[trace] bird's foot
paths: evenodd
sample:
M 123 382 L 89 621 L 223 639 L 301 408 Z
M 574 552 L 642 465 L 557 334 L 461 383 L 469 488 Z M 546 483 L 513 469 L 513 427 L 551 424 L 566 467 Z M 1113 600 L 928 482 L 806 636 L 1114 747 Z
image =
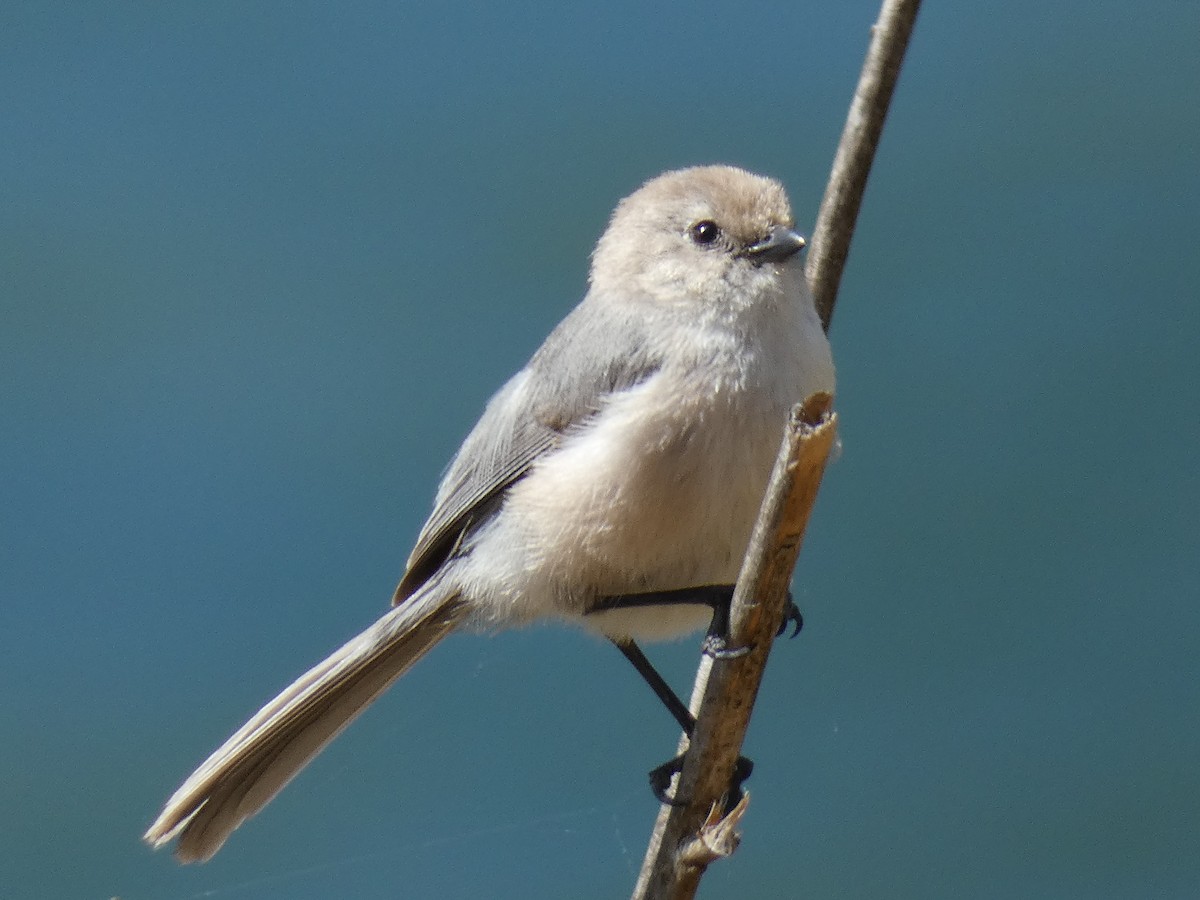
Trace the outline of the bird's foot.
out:
M 685 806 L 689 799 L 668 793 L 673 778 L 681 772 L 686 754 L 682 754 L 649 771 L 649 780 L 652 792 L 661 803 L 671 806 Z M 743 797 L 742 784 L 751 776 L 754 766 L 753 761 L 743 756 L 739 756 L 735 764 L 728 790 L 726 808 L 736 805 Z

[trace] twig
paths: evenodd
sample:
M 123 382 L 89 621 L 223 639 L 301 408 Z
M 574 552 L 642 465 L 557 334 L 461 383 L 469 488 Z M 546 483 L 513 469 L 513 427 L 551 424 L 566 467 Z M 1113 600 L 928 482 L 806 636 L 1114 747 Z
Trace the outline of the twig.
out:
M 723 815 L 724 793 L 736 763 L 778 621 L 782 620 L 784 599 L 837 425 L 829 395 L 816 395 L 794 409 L 741 572 L 732 605 L 730 631 L 734 645 L 752 647 L 747 655 L 714 663 L 702 659 L 691 701 L 698 721 L 675 790 L 687 803 L 661 809 L 633 895 L 634 900 L 692 899 L 708 864 L 735 851 L 739 838 L 736 827 L 746 809 L 748 794 L 730 813 Z M 806 272 L 824 328 L 828 330 L 868 175 L 921 0 L 884 0 L 847 120 L 814 231 Z
M 736 829 L 749 806 L 749 792 L 725 815 L 721 804 L 714 803 L 707 818 L 695 837 L 681 845 L 677 852 L 677 866 L 686 869 L 702 868 L 714 861 L 732 855 L 740 842 L 740 834 Z
M 683 805 L 662 807 L 633 897 L 637 898 L 692 898 L 708 863 L 736 848 L 735 825 L 745 810 L 745 800 L 722 820 L 725 798 L 778 623 L 783 620 L 787 589 L 827 458 L 836 436 L 836 416 L 831 411 L 831 396 L 820 392 L 793 410 L 731 604 L 730 637 L 733 646 L 751 648 L 744 656 L 716 661 L 708 669 L 691 746 L 686 754 L 675 792 Z
M 858 213 L 874 156 L 921 0 L 884 0 L 845 125 L 819 212 L 807 257 L 806 273 L 822 323 L 828 332 L 842 274 L 847 260 Z

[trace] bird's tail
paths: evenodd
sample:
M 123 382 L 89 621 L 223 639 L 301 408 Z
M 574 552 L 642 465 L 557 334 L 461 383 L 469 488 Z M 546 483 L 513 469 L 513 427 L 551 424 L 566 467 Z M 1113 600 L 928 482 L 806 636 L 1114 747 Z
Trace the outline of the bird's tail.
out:
M 177 790 L 143 838 L 157 848 L 178 836 L 177 857 L 185 863 L 210 859 L 241 823 L 261 810 L 317 753 L 426 652 L 454 629 L 464 616 L 464 602 L 437 586 L 436 579 L 297 679 L 216 750 Z

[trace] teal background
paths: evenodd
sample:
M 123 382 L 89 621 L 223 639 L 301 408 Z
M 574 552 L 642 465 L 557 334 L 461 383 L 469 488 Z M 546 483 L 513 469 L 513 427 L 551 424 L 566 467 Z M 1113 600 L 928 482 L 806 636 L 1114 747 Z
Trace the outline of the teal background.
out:
M 802 224 L 814 219 L 877 3 L 749 4 L 10 3 L 0 26 L 0 897 L 157 899 L 626 896 L 656 811 L 644 773 L 673 752 L 676 731 L 611 647 L 561 627 L 448 640 L 206 865 L 183 868 L 137 839 L 177 782 L 260 703 L 384 609 L 444 464 L 488 398 L 584 292 L 588 253 L 616 200 L 659 171 L 698 162 L 734 162 L 785 180 Z M 745 751 L 757 761 L 742 849 L 705 878 L 704 897 L 1118 898 L 1200 896 L 1200 384 L 1197 223 L 1200 206 L 1200 4 L 1163 2 L 926 3 L 887 125 L 833 324 L 844 454 L 828 474 L 794 587 L 808 628 L 774 653 Z M 688 684 L 698 653 L 693 640 L 649 650 L 676 683 Z

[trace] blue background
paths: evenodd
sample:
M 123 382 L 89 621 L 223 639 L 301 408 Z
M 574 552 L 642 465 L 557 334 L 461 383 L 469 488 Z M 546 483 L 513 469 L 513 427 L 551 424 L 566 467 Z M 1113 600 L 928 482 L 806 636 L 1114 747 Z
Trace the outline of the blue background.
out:
M 384 609 L 444 464 L 490 395 L 584 292 L 588 253 L 615 201 L 658 171 L 699 162 L 734 162 L 785 180 L 802 224 L 814 218 L 877 4 L 741 4 L 62 3 L 9 4 L 0 15 L 0 844 L 0 896 L 18 898 L 616 897 L 629 892 L 656 811 L 644 773 L 671 753 L 677 732 L 612 648 L 563 627 L 451 639 L 428 658 L 206 866 L 181 868 L 137 839 L 176 783 L 260 703 Z M 758 762 L 742 850 L 709 873 L 702 892 L 711 897 L 1200 897 L 1200 303 L 1200 53 L 1200 4 L 1094 2 L 926 4 L 871 181 L 833 327 L 845 452 L 828 474 L 794 587 L 809 627 L 774 654 L 745 751 Z M 650 650 L 675 683 L 688 684 L 698 654 L 693 640 Z

